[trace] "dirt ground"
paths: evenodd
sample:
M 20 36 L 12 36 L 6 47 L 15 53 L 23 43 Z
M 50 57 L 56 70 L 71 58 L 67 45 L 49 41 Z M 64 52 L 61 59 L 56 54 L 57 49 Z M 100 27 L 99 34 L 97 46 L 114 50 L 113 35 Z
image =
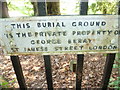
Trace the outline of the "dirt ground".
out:
M 19 56 L 23 71 L 26 82 L 28 88 L 47 88 L 47 84 L 45 74 L 44 61 L 43 56 L 39 55 L 29 56 L 31 55 L 25 55 L 23 56 Z M 76 74 L 70 70 L 70 61 L 73 60 L 77 60 L 76 55 L 53 55 L 55 56 L 51 56 L 52 69 L 52 73 L 54 88 L 75 88 Z M 85 88 L 99 88 L 101 84 L 102 74 L 103 76 L 103 70 L 105 62 L 105 55 L 101 54 L 85 54 L 84 61 L 83 76 L 82 83 L 82 87 Z M 14 70 L 12 66 L 12 64 L 10 60 L 10 56 L 4 56 L 2 52 L 0 54 L 0 75 L 4 77 L 10 84 L 11 87 L 17 88 L 19 87 L 16 78 L 16 74 L 15 76 Z M 113 69 L 112 76 L 113 76 L 117 74 L 118 73 L 114 70 Z

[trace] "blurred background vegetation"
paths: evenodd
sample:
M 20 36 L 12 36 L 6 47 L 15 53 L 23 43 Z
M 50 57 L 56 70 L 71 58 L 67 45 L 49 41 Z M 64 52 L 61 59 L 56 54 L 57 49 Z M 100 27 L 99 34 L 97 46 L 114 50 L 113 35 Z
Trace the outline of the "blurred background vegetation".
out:
M 7 1 L 9 12 L 10 17 L 26 16 L 34 16 L 34 9 L 32 3 L 31 4 L 30 0 L 7 0 Z M 115 2 L 115 0 L 102 0 L 105 2 L 99 2 L 99 0 L 89 0 L 89 5 L 88 14 L 110 14 L 114 15 L 118 13 L 117 10 L 117 4 L 119 3 Z M 60 0 L 60 11 L 61 15 L 79 15 L 79 7 L 80 3 L 79 0 L 72 0 L 66 1 L 68 0 L 64 1 L 66 0 Z M 109 86 L 113 88 L 119 88 L 120 90 L 120 85 L 119 87 L 120 82 L 120 78 L 118 75 L 117 79 L 112 78 L 111 77 Z M 119 67 L 120 62 L 120 55 L 118 54 L 117 53 L 115 63 L 113 67 L 114 68 L 118 69 L 119 72 L 120 66 Z M 5 84 L 7 83 L 8 84 L 6 81 Z M 3 82 L 2 84 L 4 84 Z
M 20 16 L 33 16 L 34 14 L 33 6 L 30 1 L 30 0 L 7 0 L 9 11 L 9 13 L 11 17 Z M 117 6 L 115 0 L 103 0 L 103 2 L 99 2 L 99 0 L 89 0 L 89 5 L 88 14 L 115 14 L 117 13 L 116 9 L 117 11 Z M 61 15 L 79 15 L 79 4 L 80 6 L 79 2 L 80 3 L 79 1 L 81 0 L 68 0 L 70 1 L 64 0 L 60 0 L 60 11 Z M 15 13 L 17 14 L 14 14 Z

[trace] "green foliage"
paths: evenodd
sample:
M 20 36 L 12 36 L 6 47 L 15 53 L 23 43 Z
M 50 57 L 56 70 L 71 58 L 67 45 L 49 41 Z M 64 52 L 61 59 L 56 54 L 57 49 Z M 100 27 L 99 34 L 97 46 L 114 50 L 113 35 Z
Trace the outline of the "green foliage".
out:
M 0 77 L 0 87 L 3 88 L 9 88 L 10 87 L 8 82 L 2 77 Z
M 120 90 L 120 85 L 119 87 L 120 81 L 120 77 L 117 77 L 116 81 L 114 78 L 111 78 L 110 80 L 109 87 L 111 88 L 115 88 Z
M 112 77 L 111 78 L 109 83 L 109 87 L 118 89 L 119 90 L 120 90 L 120 76 L 119 75 L 115 77 L 118 77 L 116 79 Z M 113 66 L 113 70 L 114 68 L 118 70 L 118 74 L 120 74 L 119 70 L 120 72 L 120 53 L 118 54 L 116 54 L 116 58 L 115 63 Z
M 10 11 L 18 11 L 23 14 L 25 15 L 32 16 L 34 15 L 33 6 L 29 0 L 23 1 L 25 0 L 18 0 L 20 1 L 14 0 L 8 0 L 7 4 L 8 3 L 9 12 Z
M 1 75 L 0 80 L 0 89 L 3 88 L 10 88 L 10 85 L 8 84 L 13 83 L 15 82 L 15 79 L 11 81 L 7 82 L 9 81 L 6 81 Z
M 3 88 L 9 88 L 9 83 L 7 82 L 2 82 L 4 83 L 0 83 L 0 86 Z
M 116 14 L 117 9 L 116 5 L 117 3 L 113 1 L 114 2 L 110 2 L 106 0 L 103 1 L 105 2 L 99 2 L 99 1 L 95 3 L 92 3 L 89 7 L 89 11 L 93 12 L 93 14 Z
M 120 68 L 120 66 L 118 64 L 114 64 L 113 67 L 114 68 Z
M 117 2 L 113 1 L 110 2 L 109 0 L 102 0 L 100 3 L 100 0 L 96 0 L 96 2 L 90 3 L 92 2 L 88 2 L 89 6 L 88 10 L 88 14 L 116 14 L 117 12 Z M 78 12 L 79 10 L 80 4 L 78 1 L 76 4 L 76 10 L 75 8 L 76 11 L 74 12 Z

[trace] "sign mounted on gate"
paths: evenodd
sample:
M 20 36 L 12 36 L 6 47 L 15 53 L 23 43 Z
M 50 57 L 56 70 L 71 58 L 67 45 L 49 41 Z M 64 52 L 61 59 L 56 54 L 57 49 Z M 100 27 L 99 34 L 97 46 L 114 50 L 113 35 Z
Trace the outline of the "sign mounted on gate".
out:
M 117 53 L 119 50 L 119 42 L 120 32 L 118 20 L 118 16 L 116 15 L 91 15 L 89 16 L 53 16 L 33 17 L 24 17 L 14 18 L 0 19 L 0 41 L 3 48 L 6 54 L 10 55 L 29 54 L 40 54 L 44 55 L 61 54 L 75 54 L 94 53 Z

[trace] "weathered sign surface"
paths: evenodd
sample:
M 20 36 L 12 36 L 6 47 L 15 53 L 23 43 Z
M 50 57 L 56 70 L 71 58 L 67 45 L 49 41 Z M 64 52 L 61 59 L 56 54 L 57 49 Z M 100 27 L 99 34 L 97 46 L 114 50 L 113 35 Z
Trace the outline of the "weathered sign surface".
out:
M 3 48 L 6 53 L 10 55 L 27 54 L 40 54 L 44 55 L 59 54 L 69 54 L 94 53 L 103 53 L 101 52 L 108 53 L 114 53 L 118 52 L 119 49 L 118 40 L 120 34 L 120 30 L 118 28 L 118 16 L 112 15 L 114 16 L 108 15 L 104 15 L 106 16 L 101 15 L 95 16 L 96 15 L 92 16 L 54 16 L 34 17 L 23 17 L 17 18 L 1 19 L 0 21 L 1 25 L 0 26 L 0 40 Z

